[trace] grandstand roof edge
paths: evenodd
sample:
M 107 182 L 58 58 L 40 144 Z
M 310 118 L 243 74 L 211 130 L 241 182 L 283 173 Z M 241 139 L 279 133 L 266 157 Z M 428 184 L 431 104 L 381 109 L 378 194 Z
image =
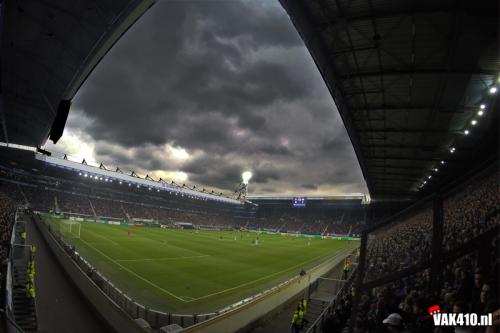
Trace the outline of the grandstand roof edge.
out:
M 160 189 L 172 192 L 176 192 L 197 197 L 201 197 L 210 200 L 233 204 L 243 204 L 238 200 L 223 196 L 213 195 L 208 193 L 197 191 L 183 187 L 162 182 L 135 177 L 117 172 L 93 166 L 72 161 L 44 155 L 43 154 L 35 153 L 35 158 L 58 167 L 60 167 L 72 170 L 76 170 L 102 176 L 115 180 L 119 180 L 140 185 L 141 185 L 160 190 Z

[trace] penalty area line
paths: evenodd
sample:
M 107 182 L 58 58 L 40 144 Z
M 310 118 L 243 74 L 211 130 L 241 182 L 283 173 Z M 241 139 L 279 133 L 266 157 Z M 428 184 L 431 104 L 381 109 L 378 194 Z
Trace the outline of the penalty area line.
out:
M 115 261 L 120 262 L 126 262 L 145 261 L 155 261 L 174 260 L 191 259 L 198 258 L 202 258 L 210 256 L 208 255 L 199 255 L 195 256 L 190 256 L 176 257 L 156 258 L 152 258 L 132 259 L 115 259 Z
M 134 276 L 150 285 L 163 292 L 183 302 L 189 302 L 180 297 L 179 297 L 172 293 L 166 290 L 146 279 L 131 270 L 117 262 L 117 261 L 113 259 L 84 240 L 81 238 L 79 239 L 83 242 L 88 246 L 93 249 L 112 262 Z

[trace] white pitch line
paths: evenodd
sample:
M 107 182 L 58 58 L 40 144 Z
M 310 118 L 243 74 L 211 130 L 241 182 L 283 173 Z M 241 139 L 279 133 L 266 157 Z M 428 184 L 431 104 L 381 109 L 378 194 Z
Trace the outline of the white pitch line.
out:
M 282 273 L 290 270 L 294 268 L 298 267 L 322 257 L 326 257 L 325 255 L 321 255 L 309 260 L 305 261 L 296 265 L 283 270 L 255 280 L 246 283 L 230 288 L 214 293 L 200 297 L 187 301 L 188 302 L 196 301 L 202 299 L 203 299 L 220 294 L 243 287 L 268 278 Z M 343 251 L 339 252 L 333 256 L 328 259 L 332 259 L 346 252 L 349 252 L 344 249 Z M 349 250 L 353 250 L 351 249 L 346 249 Z
M 99 250 L 81 238 L 79 239 L 82 241 L 90 247 L 115 264 L 131 274 L 143 281 L 163 292 L 179 300 L 185 302 L 189 302 L 164 289 L 155 284 L 139 275 L 126 267 L 122 265 Z
M 133 259 L 115 259 L 115 261 L 124 262 L 144 261 L 154 261 L 173 260 L 188 259 L 197 258 L 201 258 L 210 256 L 208 255 L 199 255 L 197 256 L 193 256 L 175 257 L 157 258 L 153 258 Z

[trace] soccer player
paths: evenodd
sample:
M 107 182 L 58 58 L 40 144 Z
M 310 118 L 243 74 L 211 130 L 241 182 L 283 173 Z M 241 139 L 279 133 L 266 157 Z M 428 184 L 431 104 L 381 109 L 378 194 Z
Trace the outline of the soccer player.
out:
M 127 231 L 128 235 L 129 237 L 131 234 L 131 230 L 129 227 Z

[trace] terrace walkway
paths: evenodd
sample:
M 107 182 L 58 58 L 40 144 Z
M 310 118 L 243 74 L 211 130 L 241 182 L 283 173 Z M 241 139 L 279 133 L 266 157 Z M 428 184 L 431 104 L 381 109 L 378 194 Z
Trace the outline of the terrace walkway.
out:
M 96 333 L 107 332 L 111 331 L 93 310 L 84 300 L 57 262 L 50 249 L 43 239 L 36 226 L 29 220 L 27 228 L 27 242 L 36 245 L 36 303 L 38 315 L 38 332 L 47 333 L 53 332 L 70 333 L 86 333 L 91 332 Z

